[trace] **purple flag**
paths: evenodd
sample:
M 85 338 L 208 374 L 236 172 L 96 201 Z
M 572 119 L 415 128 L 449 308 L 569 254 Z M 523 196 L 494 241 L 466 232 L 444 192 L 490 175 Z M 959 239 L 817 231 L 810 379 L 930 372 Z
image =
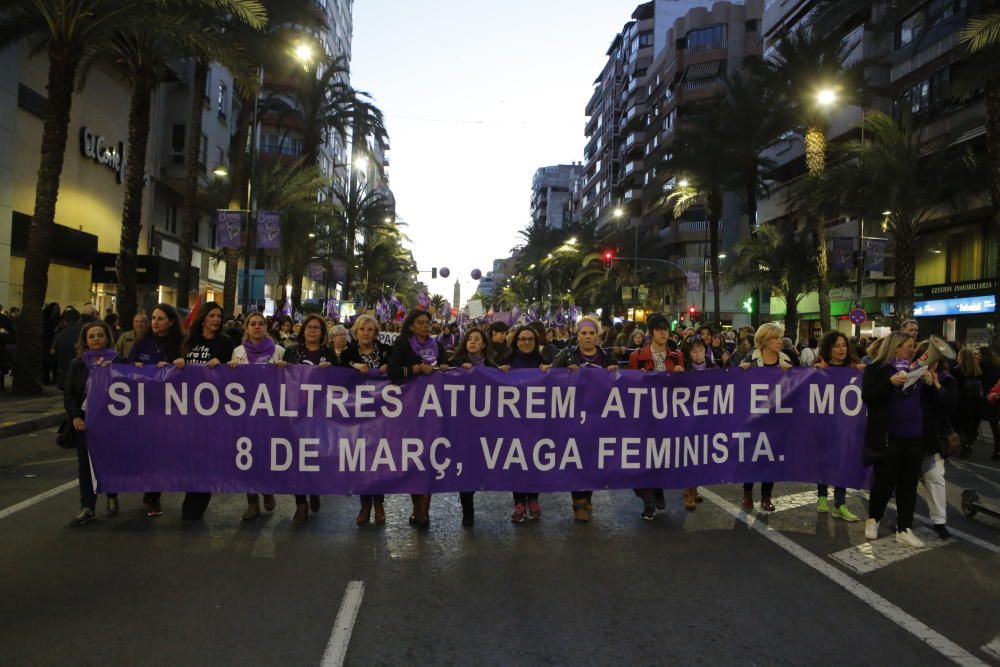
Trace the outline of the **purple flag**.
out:
M 883 239 L 864 239 L 865 251 L 864 266 L 865 270 L 870 271 L 881 272 L 885 270 L 885 260 L 887 241 Z
M 245 212 L 237 210 L 218 210 L 216 224 L 216 247 L 223 248 L 237 248 L 243 246 L 242 233 L 245 217 Z
M 853 369 L 734 369 L 675 374 L 589 369 L 513 370 L 455 369 L 395 384 L 379 376 L 344 369 L 297 365 L 281 369 L 271 366 L 156 368 L 115 365 L 92 370 L 86 406 L 88 445 L 100 492 L 135 492 L 147 490 L 340 494 L 453 492 L 461 489 L 563 491 L 575 489 L 677 488 L 760 479 L 824 483 L 855 488 L 866 488 L 870 471 L 862 463 L 866 412 L 861 400 L 860 373 Z
M 848 271 L 854 269 L 854 240 L 850 238 L 838 237 L 832 239 L 830 251 L 830 267 L 835 270 Z
M 261 249 L 279 249 L 281 246 L 281 238 L 282 234 L 281 225 L 281 211 L 259 211 L 257 214 L 257 247 Z
M 311 280 L 318 282 L 324 281 L 326 272 L 322 264 L 316 263 L 309 263 L 309 268 L 308 273 Z

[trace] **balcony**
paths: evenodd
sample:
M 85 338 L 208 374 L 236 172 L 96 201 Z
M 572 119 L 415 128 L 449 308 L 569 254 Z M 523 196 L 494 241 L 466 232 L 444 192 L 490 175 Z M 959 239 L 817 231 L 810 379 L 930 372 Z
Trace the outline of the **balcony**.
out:
M 633 160 L 625 164 L 624 171 L 624 176 L 629 176 L 638 170 L 641 170 L 643 166 L 642 160 Z
M 641 146 L 645 138 L 645 132 L 632 132 L 627 135 L 624 146 L 626 150 L 631 150 L 637 145 Z
M 722 49 L 726 49 L 729 41 L 725 38 L 722 39 L 709 43 L 690 46 L 686 49 L 687 55 L 713 50 Z
M 623 197 L 623 201 L 628 202 L 637 201 L 641 199 L 642 193 L 642 189 L 632 189 L 625 191 Z
M 683 84 L 683 90 L 686 92 L 702 91 L 716 88 L 724 86 L 725 82 L 725 78 L 720 76 L 707 79 L 702 79 L 694 81 L 688 81 Z

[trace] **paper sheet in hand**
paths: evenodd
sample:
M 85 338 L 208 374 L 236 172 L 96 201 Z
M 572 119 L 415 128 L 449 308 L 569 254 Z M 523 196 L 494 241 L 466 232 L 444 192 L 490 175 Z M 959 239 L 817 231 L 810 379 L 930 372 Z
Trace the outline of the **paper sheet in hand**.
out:
M 907 379 L 902 388 L 907 389 L 917 382 L 927 371 L 927 367 L 921 366 L 907 373 Z

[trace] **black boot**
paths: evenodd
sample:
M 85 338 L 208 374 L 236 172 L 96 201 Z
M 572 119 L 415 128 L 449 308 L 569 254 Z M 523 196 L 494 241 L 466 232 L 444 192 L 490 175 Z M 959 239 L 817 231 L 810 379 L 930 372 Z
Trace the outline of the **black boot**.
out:
M 462 521 L 462 526 L 470 526 L 474 525 L 474 492 L 460 492 L 460 498 L 463 516 Z

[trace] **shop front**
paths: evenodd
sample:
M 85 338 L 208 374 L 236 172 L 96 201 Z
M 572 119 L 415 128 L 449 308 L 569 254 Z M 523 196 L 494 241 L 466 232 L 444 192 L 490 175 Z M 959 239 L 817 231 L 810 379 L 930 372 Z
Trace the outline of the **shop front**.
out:
M 159 303 L 175 304 L 179 266 L 177 262 L 163 257 L 151 255 L 139 255 L 137 273 L 139 307 L 148 312 Z M 110 308 L 114 309 L 117 290 L 116 253 L 97 253 L 91 272 L 95 302 L 101 313 Z M 192 267 L 192 284 L 198 284 L 200 273 L 198 267 Z
M 956 283 L 915 287 L 914 292 L 914 315 L 920 326 L 920 336 L 936 335 L 948 340 L 970 345 L 988 344 L 996 305 L 994 294 L 996 279 L 989 278 Z
M 819 315 L 818 294 L 812 291 L 798 303 L 798 329 L 793 336 L 789 331 L 785 333 L 794 340 L 803 342 L 812 337 L 819 338 L 832 328 L 822 326 Z M 861 335 L 866 338 L 879 337 L 888 331 L 892 323 L 891 310 L 887 308 L 889 304 L 881 297 L 864 297 L 861 304 L 866 313 L 866 320 L 861 326 Z M 854 336 L 855 327 L 849 318 L 849 314 L 856 304 L 854 298 L 835 298 L 842 295 L 843 290 L 834 290 L 831 294 L 831 317 L 835 329 L 849 336 Z M 772 296 L 771 303 L 771 318 L 775 321 L 783 321 L 786 313 L 785 302 Z

